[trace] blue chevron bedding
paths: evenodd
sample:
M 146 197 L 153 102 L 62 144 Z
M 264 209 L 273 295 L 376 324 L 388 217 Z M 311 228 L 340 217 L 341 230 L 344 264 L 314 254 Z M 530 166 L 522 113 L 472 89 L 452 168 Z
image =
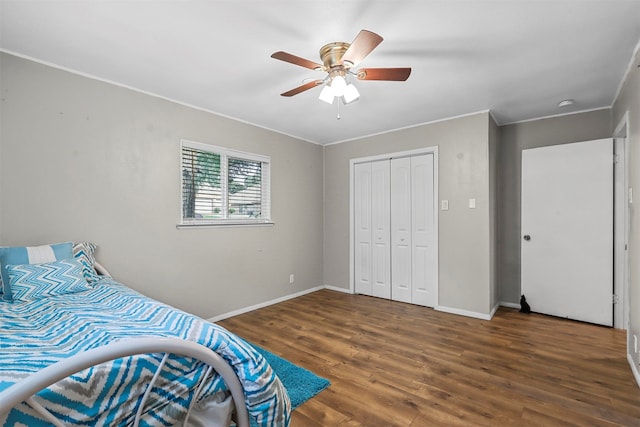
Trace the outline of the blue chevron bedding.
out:
M 243 340 L 220 327 L 146 297 L 109 278 L 102 278 L 88 290 L 30 301 L 0 302 L 0 391 L 27 376 L 57 361 L 87 349 L 102 346 L 114 341 L 142 336 L 177 337 L 197 342 L 214 350 L 233 366 L 243 385 L 248 410 L 251 418 L 260 426 L 288 426 L 290 417 L 290 402 L 284 387 L 262 356 Z M 85 370 L 62 381 L 37 395 L 54 414 L 62 406 L 73 410 L 60 410 L 62 421 L 69 425 L 127 425 L 133 422 L 136 405 L 161 359 L 160 354 L 119 359 Z M 171 426 L 184 417 L 188 407 L 188 400 L 205 368 L 185 358 L 172 356 L 148 401 L 140 426 Z M 0 414 L 0 426 L 42 426 L 50 424 L 40 419 L 27 405 L 23 404 L 6 414 Z M 207 385 L 204 395 L 211 396 L 227 388 L 218 376 Z

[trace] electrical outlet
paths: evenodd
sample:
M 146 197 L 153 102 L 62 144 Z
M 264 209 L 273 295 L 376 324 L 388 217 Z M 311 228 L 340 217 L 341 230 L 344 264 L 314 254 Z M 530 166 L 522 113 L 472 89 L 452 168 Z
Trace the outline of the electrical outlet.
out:
M 293 284 L 295 282 L 295 278 L 294 274 L 290 274 L 289 281 L 290 284 Z

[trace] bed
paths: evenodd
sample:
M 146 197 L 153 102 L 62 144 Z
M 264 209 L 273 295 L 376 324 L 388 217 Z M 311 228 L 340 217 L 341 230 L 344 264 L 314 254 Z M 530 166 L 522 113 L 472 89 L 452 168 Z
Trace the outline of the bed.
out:
M 0 264 L 2 268 L 2 300 L 0 304 L 0 426 L 47 426 L 59 421 L 61 425 L 124 425 L 169 426 L 173 425 L 208 426 L 252 423 L 259 426 L 288 426 L 290 421 L 290 402 L 284 387 L 264 358 L 248 343 L 221 327 L 147 297 L 114 280 L 93 256 L 95 245 L 84 243 L 75 245 L 65 242 L 65 251 L 50 250 L 48 256 L 27 256 L 27 264 L 18 264 L 0 248 Z M 65 287 L 52 291 L 48 284 L 51 280 L 65 283 Z M 72 249 L 72 258 L 67 258 L 69 245 Z M 23 400 L 37 392 L 28 402 Z

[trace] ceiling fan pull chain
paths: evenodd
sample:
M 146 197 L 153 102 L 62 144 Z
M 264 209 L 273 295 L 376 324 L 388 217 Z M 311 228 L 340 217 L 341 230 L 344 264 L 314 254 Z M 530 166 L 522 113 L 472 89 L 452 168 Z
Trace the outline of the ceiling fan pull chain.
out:
M 340 105 L 341 103 L 339 98 L 336 103 L 337 105 L 337 120 L 339 120 L 341 119 L 340 110 Z

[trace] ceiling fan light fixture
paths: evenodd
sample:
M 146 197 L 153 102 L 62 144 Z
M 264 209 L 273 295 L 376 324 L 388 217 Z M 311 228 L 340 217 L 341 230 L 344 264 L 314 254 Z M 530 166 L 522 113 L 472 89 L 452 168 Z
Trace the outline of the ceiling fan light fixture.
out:
M 383 38 L 376 33 L 362 29 L 351 43 L 341 42 L 334 42 L 324 45 L 319 52 L 322 64 L 282 51 L 278 51 L 272 54 L 272 58 L 313 70 L 326 72 L 327 76 L 323 79 L 312 80 L 281 94 L 281 96 L 290 97 L 318 86 L 323 86 L 320 94 L 319 99 L 329 104 L 333 104 L 334 99 L 338 97 L 338 112 L 341 104 L 348 104 L 358 100 L 360 96 L 358 89 L 349 81 L 355 79 L 376 81 L 406 81 L 411 73 L 411 68 L 406 67 L 400 68 L 362 68 L 358 70 L 353 70 L 382 42 Z
M 358 89 L 351 83 L 346 86 L 343 96 L 343 100 L 345 104 L 348 104 L 355 101 L 359 99 L 360 95 Z
M 340 97 L 344 95 L 347 85 L 346 81 L 344 77 L 340 75 L 337 75 L 332 78 L 331 85 L 331 87 L 335 96 Z
M 330 85 L 326 84 L 323 88 L 321 92 L 320 91 L 319 99 L 329 104 L 332 104 L 335 96 L 333 88 Z

